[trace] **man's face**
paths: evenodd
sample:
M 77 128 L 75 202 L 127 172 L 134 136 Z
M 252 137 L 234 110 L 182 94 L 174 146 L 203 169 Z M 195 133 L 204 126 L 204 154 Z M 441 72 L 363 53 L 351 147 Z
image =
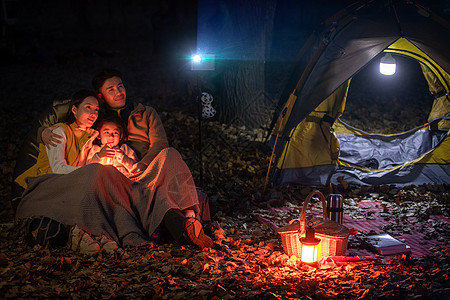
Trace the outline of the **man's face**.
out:
M 121 79 L 118 77 L 113 77 L 106 80 L 100 90 L 100 96 L 109 107 L 113 109 L 118 109 L 123 108 L 126 104 L 126 90 L 123 84 Z

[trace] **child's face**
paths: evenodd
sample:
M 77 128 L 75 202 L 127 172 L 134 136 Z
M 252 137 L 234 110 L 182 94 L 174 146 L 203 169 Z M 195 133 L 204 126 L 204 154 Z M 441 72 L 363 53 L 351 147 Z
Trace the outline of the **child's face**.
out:
M 110 147 L 114 147 L 117 146 L 120 140 L 120 136 L 121 136 L 119 127 L 116 124 L 107 122 L 102 125 L 102 126 L 100 130 L 100 137 L 101 143 L 102 145 L 109 144 Z

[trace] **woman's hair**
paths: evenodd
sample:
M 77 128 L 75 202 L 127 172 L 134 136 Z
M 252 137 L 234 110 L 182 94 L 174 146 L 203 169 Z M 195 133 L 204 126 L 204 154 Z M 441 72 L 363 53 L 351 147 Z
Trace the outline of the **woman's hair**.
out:
M 120 71 L 113 69 L 105 69 L 95 74 L 92 80 L 92 86 L 94 90 L 98 93 L 100 93 L 100 90 L 106 80 L 115 77 L 119 77 L 122 81 L 122 75 Z
M 127 137 L 128 137 L 125 124 L 124 123 L 121 118 L 120 118 L 116 116 L 107 116 L 105 117 L 100 119 L 94 126 L 96 130 L 100 132 L 101 129 L 105 123 L 110 123 L 115 124 L 119 128 L 120 136 L 119 142 L 118 145 L 119 147 L 127 141 Z M 94 144 L 101 145 L 101 140 L 100 133 L 94 142 Z
M 69 109 L 68 113 L 67 111 L 66 123 L 69 124 L 73 123 L 76 120 L 74 115 L 72 111 L 72 107 L 74 106 L 78 108 L 81 103 L 88 97 L 91 96 L 98 100 L 97 94 L 94 91 L 86 89 L 81 89 L 74 93 L 71 98 Z

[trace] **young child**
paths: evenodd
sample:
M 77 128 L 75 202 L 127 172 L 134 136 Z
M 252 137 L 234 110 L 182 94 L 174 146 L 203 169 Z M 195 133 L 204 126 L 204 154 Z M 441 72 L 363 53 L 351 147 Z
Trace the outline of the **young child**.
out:
M 96 127 L 100 133 L 88 154 L 87 163 L 99 163 L 105 165 L 112 165 L 115 167 L 126 176 L 128 177 L 136 172 L 138 160 L 135 152 L 128 146 L 124 143 L 126 140 L 126 134 L 125 127 L 121 119 L 113 117 L 111 118 L 105 118 L 100 120 Z

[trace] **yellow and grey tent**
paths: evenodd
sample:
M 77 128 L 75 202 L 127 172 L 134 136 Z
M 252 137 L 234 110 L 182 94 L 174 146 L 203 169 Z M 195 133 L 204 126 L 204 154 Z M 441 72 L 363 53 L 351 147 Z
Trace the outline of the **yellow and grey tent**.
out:
M 284 106 L 272 133 L 271 142 L 275 155 L 271 177 L 275 184 L 297 183 L 318 186 L 322 186 L 331 183 L 337 184 L 340 180 L 360 184 L 377 185 L 386 184 L 405 185 L 431 183 L 450 184 L 450 75 L 450 26 L 447 21 L 413 1 L 396 1 L 369 0 L 356 2 L 324 22 L 322 30 L 313 33 L 301 51 L 304 58 L 296 68 L 300 73 L 286 98 Z M 411 58 L 419 63 L 431 93 L 435 98 L 428 120 L 424 120 L 424 125 L 399 134 L 370 134 L 349 126 L 339 119 L 344 112 L 349 87 L 353 76 L 370 63 L 387 54 Z

